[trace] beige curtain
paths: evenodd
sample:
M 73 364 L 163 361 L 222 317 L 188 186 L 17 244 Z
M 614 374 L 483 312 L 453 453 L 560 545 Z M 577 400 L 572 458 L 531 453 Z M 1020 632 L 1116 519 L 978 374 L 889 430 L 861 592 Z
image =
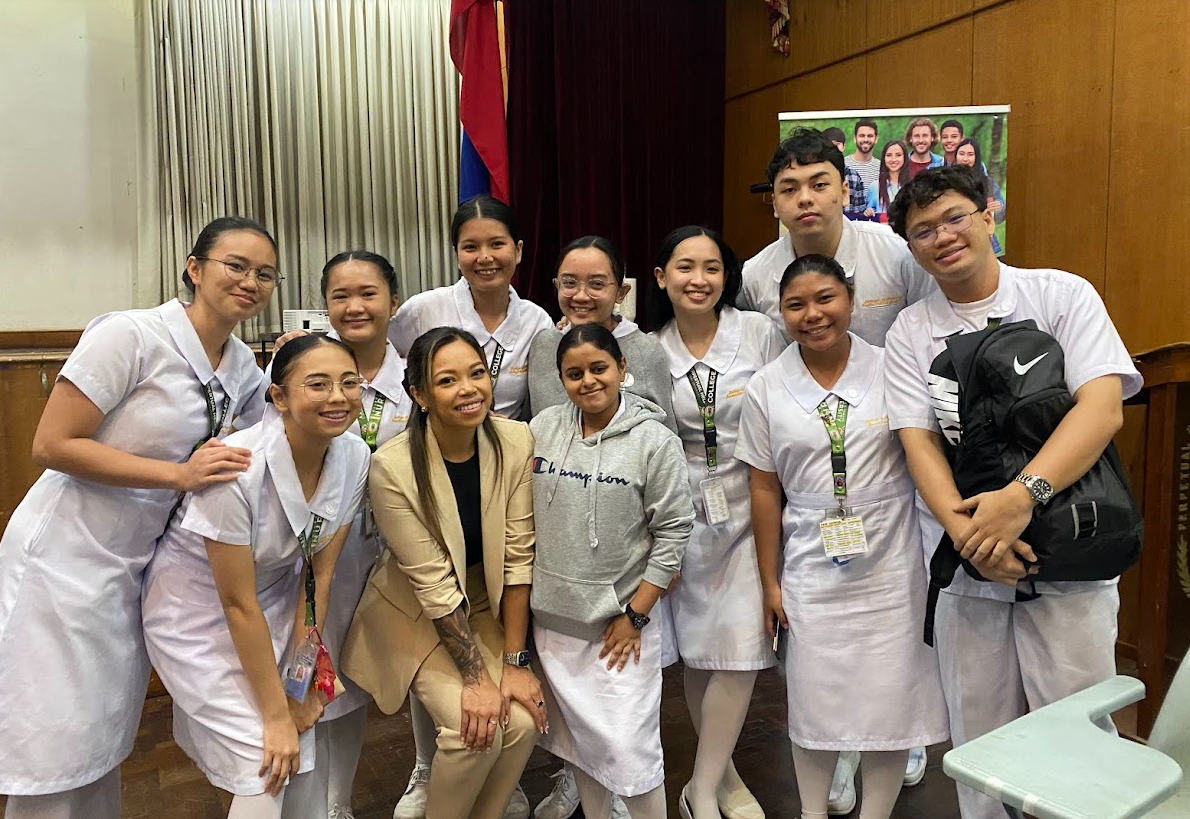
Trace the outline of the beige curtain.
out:
M 451 282 L 457 277 L 447 234 L 457 195 L 458 78 L 450 59 L 448 39 L 449 0 L 147 0 L 141 7 L 143 105 L 140 168 L 140 266 L 136 283 L 138 304 L 151 307 L 180 293 L 180 271 L 198 230 L 214 217 L 233 214 L 255 217 L 272 230 L 279 244 L 282 280 L 266 313 L 241 328 L 246 339 L 281 329 L 281 309 L 323 308 L 319 284 L 321 268 L 330 256 L 345 249 L 368 248 L 389 257 L 398 271 L 402 297 Z

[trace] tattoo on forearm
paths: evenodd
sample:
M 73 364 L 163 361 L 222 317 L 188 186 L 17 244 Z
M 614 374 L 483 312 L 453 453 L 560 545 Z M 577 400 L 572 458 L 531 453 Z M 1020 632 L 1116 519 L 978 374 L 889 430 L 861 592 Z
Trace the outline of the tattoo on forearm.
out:
M 478 682 L 484 671 L 484 662 L 470 630 L 463 604 L 460 604 L 451 614 L 433 621 L 440 638 L 459 671 L 464 682 L 470 684 Z

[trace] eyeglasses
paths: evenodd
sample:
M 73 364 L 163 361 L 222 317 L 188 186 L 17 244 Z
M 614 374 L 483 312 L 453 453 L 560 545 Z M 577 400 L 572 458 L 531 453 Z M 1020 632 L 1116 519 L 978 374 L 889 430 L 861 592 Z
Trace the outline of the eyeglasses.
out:
M 584 282 L 572 277 L 563 277 L 556 280 L 560 292 L 566 294 L 573 294 L 578 292 L 581 288 L 585 288 L 586 292 L 593 296 L 599 296 L 607 289 L 613 285 L 609 280 L 601 278 L 592 279 Z
M 316 378 L 305 381 L 301 385 L 308 399 L 313 403 L 321 403 L 329 400 L 333 393 L 334 387 L 338 385 L 343 396 L 351 401 L 361 397 L 366 382 L 362 377 L 351 376 L 339 381 L 323 378 Z
M 920 227 L 911 232 L 908 237 L 911 243 L 923 247 L 933 245 L 938 239 L 940 230 L 943 229 L 952 236 L 963 232 L 971 226 L 973 215 L 984 210 L 980 208 L 971 212 L 957 214 L 946 219 L 939 223 Z
M 259 286 L 265 289 L 271 289 L 283 278 L 275 268 L 267 267 L 253 268 L 239 261 L 218 259 L 204 256 L 194 258 L 198 259 L 219 262 L 224 268 L 225 274 L 232 280 L 236 282 L 244 281 L 250 274 L 254 275 Z

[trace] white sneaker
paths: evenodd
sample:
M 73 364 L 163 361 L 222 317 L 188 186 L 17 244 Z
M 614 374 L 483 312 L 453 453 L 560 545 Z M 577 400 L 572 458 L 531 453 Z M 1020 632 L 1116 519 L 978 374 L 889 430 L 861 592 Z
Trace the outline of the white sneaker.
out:
M 573 775 L 565 766 L 552 776 L 555 780 L 554 788 L 548 796 L 539 803 L 533 813 L 535 819 L 569 819 L 576 811 L 579 805 L 579 799 L 578 790 Z
M 619 795 L 612 794 L 610 819 L 630 819 L 630 816 L 623 801 Z
M 405 792 L 395 807 L 393 814 L 393 819 L 424 819 L 427 799 L 427 787 L 430 774 L 430 765 L 415 764 Z
M 923 779 L 926 771 L 927 763 L 926 749 L 923 747 L 916 747 L 911 749 L 903 782 L 904 787 L 912 787 L 918 785 Z
M 504 819 L 529 819 L 530 813 L 530 806 L 527 798 L 519 784 L 518 784 L 511 797 L 504 813 Z
M 328 819 L 355 819 L 354 815 L 350 807 L 335 805 L 328 814 Z
M 840 752 L 828 800 L 827 809 L 827 814 L 833 816 L 849 814 L 856 806 L 855 772 L 859 765 L 860 756 L 858 752 L 845 752 Z

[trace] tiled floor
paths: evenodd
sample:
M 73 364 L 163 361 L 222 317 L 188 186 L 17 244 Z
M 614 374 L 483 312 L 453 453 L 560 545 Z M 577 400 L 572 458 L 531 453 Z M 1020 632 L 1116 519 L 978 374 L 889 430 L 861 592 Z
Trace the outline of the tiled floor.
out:
M 230 797 L 211 786 L 171 739 L 170 700 L 163 696 L 147 703 L 135 751 L 123 766 L 124 818 L 163 817 L 170 819 L 218 819 L 225 816 Z M 771 818 L 798 817 L 798 803 L 785 728 L 785 699 L 782 681 L 773 670 L 761 673 L 735 756 L 736 765 Z M 403 791 L 414 757 L 407 711 L 387 718 L 374 709 L 356 782 L 354 811 L 357 819 L 390 819 L 394 804 Z M 663 705 L 663 739 L 666 754 L 667 790 L 671 803 L 670 816 L 678 816 L 674 801 L 691 773 L 695 745 L 682 690 L 680 666 L 666 672 Z M 954 819 L 958 814 L 953 785 L 941 771 L 941 758 L 945 745 L 931 749 L 928 772 L 922 784 L 902 793 L 893 819 Z M 533 804 L 549 793 L 553 783 L 549 776 L 559 765 L 540 749 L 532 757 L 523 778 L 524 789 Z

